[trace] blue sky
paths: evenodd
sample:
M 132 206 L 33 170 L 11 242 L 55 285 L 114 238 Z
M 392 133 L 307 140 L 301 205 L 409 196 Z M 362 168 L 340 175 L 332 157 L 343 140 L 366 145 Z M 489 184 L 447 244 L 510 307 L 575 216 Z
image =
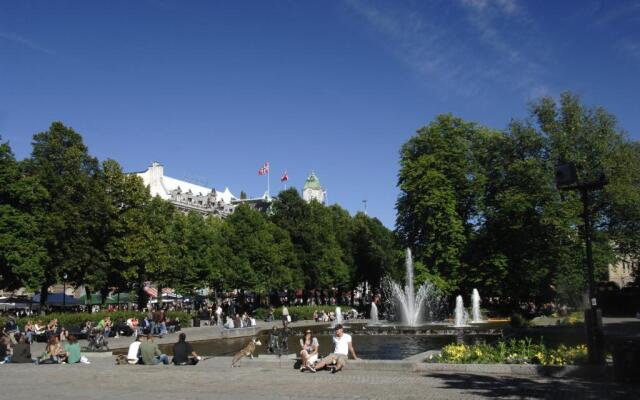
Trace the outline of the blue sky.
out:
M 270 1 L 186 2 L 165 0 L 129 1 L 22 1 L 0 2 L 0 133 L 20 159 L 29 155 L 32 134 L 45 130 L 53 120 L 61 120 L 81 133 L 94 156 L 117 159 L 127 171 L 143 171 L 153 160 L 165 164 L 165 174 L 222 189 L 227 186 L 237 195 L 243 190 L 256 197 L 266 190 L 266 181 L 256 173 L 264 160 L 272 163 L 271 192 L 281 188 L 278 177 L 286 169 L 289 173 L 289 184 L 300 188 L 309 172 L 314 169 L 328 192 L 330 204 L 336 202 L 352 212 L 360 211 L 366 198 L 369 213 L 390 227 L 394 225 L 399 148 L 416 130 L 444 111 L 502 130 L 512 118 L 526 118 L 528 103 L 541 95 L 556 96 L 565 89 L 580 93 L 587 104 L 603 106 L 616 115 L 631 138 L 640 139 L 640 1 L 558 1 L 480 0 L 417 1 Z

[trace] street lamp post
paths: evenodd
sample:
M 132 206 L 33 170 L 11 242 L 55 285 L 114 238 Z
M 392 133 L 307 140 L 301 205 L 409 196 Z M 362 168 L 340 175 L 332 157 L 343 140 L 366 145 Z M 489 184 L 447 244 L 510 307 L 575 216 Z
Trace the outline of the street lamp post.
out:
M 63 278 L 63 310 L 67 309 L 66 308 L 66 283 L 67 277 L 68 277 L 66 273 L 64 273 Z
M 604 364 L 605 360 L 604 349 L 604 341 L 602 325 L 602 315 L 601 311 L 597 306 L 595 290 L 594 272 L 592 246 L 592 226 L 590 204 L 590 192 L 603 189 L 608 182 L 603 173 L 597 181 L 579 184 L 576 171 L 574 164 L 570 164 L 558 165 L 555 170 L 556 176 L 556 184 L 559 190 L 578 190 L 581 195 L 581 200 L 583 204 L 583 211 L 582 215 L 584 223 L 584 228 L 588 282 L 588 287 L 589 307 L 585 312 L 585 323 L 587 332 L 588 356 L 590 364 Z

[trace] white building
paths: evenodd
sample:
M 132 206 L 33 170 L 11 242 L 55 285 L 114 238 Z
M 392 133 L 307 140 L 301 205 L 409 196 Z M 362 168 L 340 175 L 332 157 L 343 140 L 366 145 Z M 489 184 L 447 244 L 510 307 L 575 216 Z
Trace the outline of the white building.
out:
M 232 194 L 227 187 L 221 192 L 214 189 L 181 180 L 164 175 L 164 169 L 162 165 L 154 161 L 147 170 L 136 174 L 138 176 L 142 178 L 144 184 L 149 187 L 152 196 L 158 196 L 163 199 L 169 201 L 180 210 L 187 211 L 195 211 L 206 215 L 211 214 L 223 217 L 230 215 L 238 204 L 246 203 L 257 209 L 267 209 L 270 202 L 270 197 L 266 194 L 262 198 L 246 199 L 241 199 Z
M 326 201 L 326 191 L 321 185 L 319 180 L 313 171 L 312 171 L 309 176 L 305 182 L 303 189 L 303 199 L 308 202 L 315 200 L 324 205 Z

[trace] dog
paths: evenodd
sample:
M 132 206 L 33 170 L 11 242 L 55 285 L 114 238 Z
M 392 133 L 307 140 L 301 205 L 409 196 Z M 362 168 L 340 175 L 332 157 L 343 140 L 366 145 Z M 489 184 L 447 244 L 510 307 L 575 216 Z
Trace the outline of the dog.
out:
M 256 347 L 261 345 L 260 339 L 253 338 L 248 344 L 234 355 L 232 362 L 231 367 L 235 367 L 237 362 L 244 357 L 249 356 L 253 360 L 253 352 L 255 351 Z

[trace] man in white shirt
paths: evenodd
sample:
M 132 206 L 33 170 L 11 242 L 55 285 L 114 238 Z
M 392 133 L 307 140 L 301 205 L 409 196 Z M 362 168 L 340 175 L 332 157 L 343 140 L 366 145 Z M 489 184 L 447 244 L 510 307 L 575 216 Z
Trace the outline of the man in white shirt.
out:
M 129 347 L 127 356 L 127 360 L 129 364 L 136 364 L 140 363 L 141 365 L 141 359 L 139 356 L 139 351 L 142 339 L 142 335 L 137 335 L 135 341 L 131 343 Z
M 353 356 L 354 360 L 358 359 L 352 344 L 352 336 L 344 333 L 343 325 L 339 324 L 335 326 L 335 335 L 333 338 L 334 352 L 324 358 L 316 365 L 315 369 L 318 370 L 323 368 L 327 365 L 335 365 L 333 373 L 340 371 L 343 368 L 347 361 L 349 352 Z

